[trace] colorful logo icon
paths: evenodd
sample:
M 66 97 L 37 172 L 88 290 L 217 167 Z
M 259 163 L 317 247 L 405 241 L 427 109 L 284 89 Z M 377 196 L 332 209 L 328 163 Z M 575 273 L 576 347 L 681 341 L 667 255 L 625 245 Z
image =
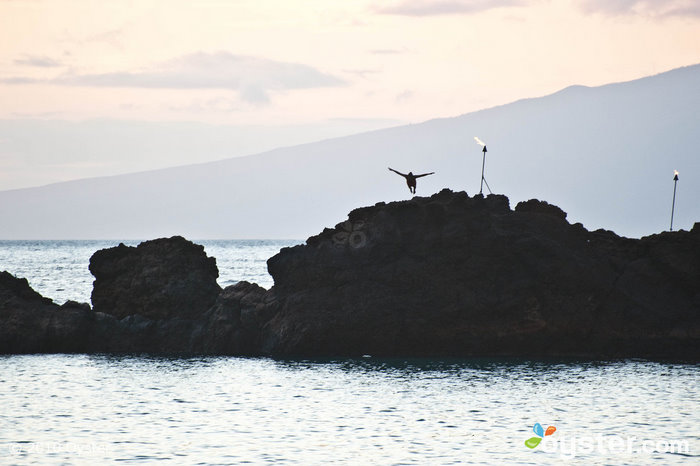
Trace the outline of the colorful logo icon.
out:
M 551 435 L 556 431 L 556 427 L 549 425 L 546 430 L 545 430 L 540 423 L 536 423 L 533 428 L 533 430 L 537 437 L 532 437 L 525 441 L 525 444 L 528 448 L 533 449 L 539 445 L 543 437 Z

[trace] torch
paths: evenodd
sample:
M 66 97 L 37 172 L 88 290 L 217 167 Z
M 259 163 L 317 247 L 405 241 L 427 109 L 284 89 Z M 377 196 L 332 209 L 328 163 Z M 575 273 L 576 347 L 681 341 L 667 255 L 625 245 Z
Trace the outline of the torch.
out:
M 674 216 L 675 206 L 676 193 L 677 183 L 679 179 L 679 174 L 677 170 L 674 170 L 674 179 L 673 177 L 674 183 L 673 198 L 672 205 L 671 220 L 670 227 L 670 231 L 673 231 L 673 220 Z
M 486 144 L 477 137 L 474 137 L 475 141 L 480 145 L 482 146 L 483 157 L 482 164 L 481 182 L 480 187 L 480 193 L 478 194 L 482 195 L 483 191 L 483 184 L 486 183 L 488 189 L 491 194 L 492 194 L 492 192 L 487 182 L 486 181 L 484 174 L 485 170 L 485 158 L 487 150 Z

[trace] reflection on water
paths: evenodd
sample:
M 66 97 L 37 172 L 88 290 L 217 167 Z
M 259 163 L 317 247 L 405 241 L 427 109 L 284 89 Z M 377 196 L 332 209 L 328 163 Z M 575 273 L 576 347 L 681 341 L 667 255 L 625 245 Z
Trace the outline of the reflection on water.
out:
M 154 462 L 160 460 L 190 463 L 278 462 L 316 464 L 333 460 L 346 463 L 401 464 L 505 464 L 609 464 L 672 463 L 700 459 L 699 366 L 636 361 L 589 363 L 565 361 L 471 360 L 381 360 L 373 358 L 330 360 L 281 360 L 225 357 L 175 358 L 131 356 L 42 355 L 0 357 L 0 457 L 15 463 L 82 462 L 115 460 Z M 686 440 L 690 451 L 683 454 L 626 452 L 580 452 L 573 458 L 525 446 L 535 422 L 556 426 L 559 439 L 591 436 L 634 438 L 635 446 L 644 439 Z

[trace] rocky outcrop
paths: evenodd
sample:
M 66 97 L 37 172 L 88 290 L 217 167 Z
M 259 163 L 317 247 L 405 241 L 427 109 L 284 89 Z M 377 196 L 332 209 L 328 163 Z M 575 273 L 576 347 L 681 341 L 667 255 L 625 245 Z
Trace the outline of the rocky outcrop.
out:
M 261 346 L 260 339 L 263 327 L 270 318 L 270 307 L 266 298 L 267 290 L 257 285 L 243 281 L 224 289 L 221 293 L 213 306 L 207 313 L 204 331 L 205 337 L 202 343 L 202 351 L 208 353 L 243 354 L 259 354 Z
M 0 354 L 9 353 L 47 352 L 53 353 L 83 351 L 89 344 L 91 337 L 90 326 L 97 319 L 87 305 L 69 302 L 62 306 L 58 306 L 49 299 L 41 296 L 30 287 L 26 279 L 15 277 L 7 272 L 0 272 Z
M 95 279 L 92 310 L 86 304 L 70 303 L 60 307 L 34 292 L 25 280 L 0 273 L 0 352 L 151 352 L 259 355 L 346 356 L 368 354 L 379 356 L 493 356 L 666 357 L 698 361 L 700 350 L 700 224 L 691 231 L 667 232 L 639 239 L 622 238 L 606 230 L 588 231 L 580 224 L 568 224 L 564 210 L 540 200 L 519 203 L 513 211 L 506 196 L 474 196 L 444 190 L 434 196 L 352 210 L 347 221 L 308 239 L 306 244 L 284 249 L 267 263 L 276 284 L 270 291 L 244 281 L 220 290 L 215 259 L 207 257 L 202 248 L 180 237 L 148 241 L 134 248 L 120 246 L 96 252 L 89 265 Z
M 533 200 L 519 204 L 513 212 L 506 196 L 471 197 L 445 190 L 433 196 L 353 210 L 348 221 L 307 240 L 307 244 L 285 249 L 268 261 L 278 311 L 266 327 L 265 350 L 275 354 L 332 355 L 401 355 L 638 356 L 700 357 L 700 227 L 690 232 L 663 233 L 639 240 L 626 239 L 605 231 L 587 232 L 580 224 L 570 225 L 559 207 Z M 338 241 L 350 232 L 357 237 L 354 241 Z
M 6 272 L 0 273 L 0 353 L 75 352 L 126 352 L 236 354 L 254 354 L 258 349 L 263 317 L 265 313 L 260 310 L 266 290 L 246 282 L 240 282 L 222 291 L 216 282 L 218 271 L 214 258 L 207 257 L 202 248 L 178 236 L 145 242 L 136 247 L 120 246 L 96 252 L 91 259 L 90 268 L 96 277 L 93 293 L 94 311 L 88 304 L 71 302 L 59 306 L 32 290 L 26 280 L 17 278 Z
M 180 236 L 143 242 L 136 247 L 129 247 L 122 244 L 116 247 L 98 251 L 91 257 L 89 268 L 95 279 L 91 300 L 95 311 L 112 315 L 120 319 L 135 314 L 151 319 L 194 318 L 200 316 L 212 306 L 221 290 L 216 281 L 218 274 L 215 258 L 206 256 L 203 246 L 194 244 Z

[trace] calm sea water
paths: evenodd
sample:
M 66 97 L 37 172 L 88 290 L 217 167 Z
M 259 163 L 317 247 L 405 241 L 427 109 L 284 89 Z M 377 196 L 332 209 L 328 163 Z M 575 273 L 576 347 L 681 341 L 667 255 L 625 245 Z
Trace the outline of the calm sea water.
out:
M 700 464 L 700 365 L 641 361 L 411 360 L 388 360 L 372 358 L 333 360 L 282 360 L 224 357 L 173 358 L 136 355 L 25 355 L 0 357 L 0 464 L 94 464 L 107 462 L 193 464 L 324 464 L 330 462 L 357 464 Z M 60 302 L 70 299 L 88 302 L 92 280 L 86 266 L 93 251 L 118 242 L 0 242 L 0 268 L 28 278 L 37 291 Z M 264 261 L 290 242 L 264 241 L 202 242 L 219 263 L 222 287 L 243 279 L 271 286 Z M 531 450 L 524 441 L 540 437 L 533 432 L 535 422 L 557 430 Z
M 267 359 L 223 358 L 170 359 L 139 356 L 36 355 L 0 357 L 0 463 L 90 463 L 110 461 L 133 463 L 221 464 L 252 463 L 322 464 L 333 461 L 348 464 L 697 464 L 700 460 L 698 366 L 644 362 L 574 363 L 507 361 L 346 360 L 332 361 L 279 361 Z M 534 450 L 524 446 L 536 421 L 558 430 Z M 688 446 L 680 453 L 670 451 L 672 442 Z

